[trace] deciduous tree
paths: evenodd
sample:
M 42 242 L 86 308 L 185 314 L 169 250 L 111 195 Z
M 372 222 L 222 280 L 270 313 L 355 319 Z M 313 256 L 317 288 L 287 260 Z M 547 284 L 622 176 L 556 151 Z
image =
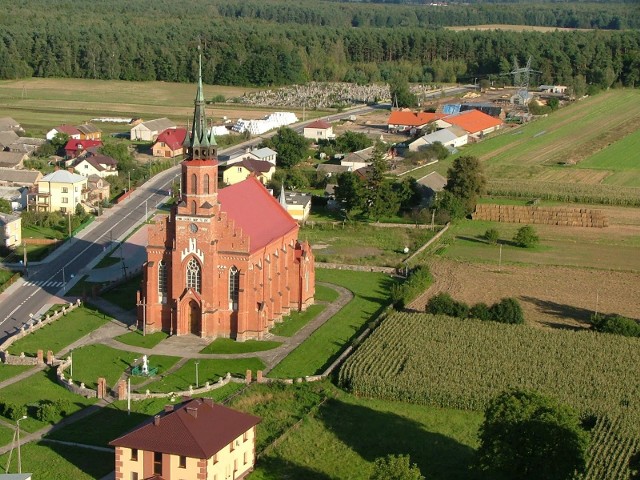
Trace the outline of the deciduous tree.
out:
M 448 169 L 447 176 L 447 182 L 445 189 L 456 197 L 461 200 L 465 207 L 465 214 L 473 212 L 478 197 L 484 193 L 486 189 L 486 180 L 482 165 L 477 157 L 469 156 L 462 156 L 455 159 L 452 166 Z
M 261 145 L 274 149 L 278 154 L 278 164 L 283 168 L 291 168 L 298 164 L 305 158 L 308 153 L 309 144 L 309 140 L 305 138 L 290 128 L 286 127 L 281 127 L 274 136 L 264 141 Z

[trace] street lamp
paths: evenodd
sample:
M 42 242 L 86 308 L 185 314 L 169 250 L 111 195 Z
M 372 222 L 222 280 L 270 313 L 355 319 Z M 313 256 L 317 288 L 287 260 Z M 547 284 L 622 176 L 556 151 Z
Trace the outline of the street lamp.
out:
M 198 370 L 199 360 L 197 360 L 195 361 L 195 365 L 196 383 L 196 388 L 199 388 L 199 383 Z
M 73 353 L 71 350 L 70 355 L 70 377 L 73 378 Z
M 20 429 L 19 425 L 20 421 L 25 419 L 28 417 L 24 414 L 21 418 L 16 420 L 17 437 L 18 453 L 18 473 L 22 473 L 21 468 L 21 455 L 20 436 Z

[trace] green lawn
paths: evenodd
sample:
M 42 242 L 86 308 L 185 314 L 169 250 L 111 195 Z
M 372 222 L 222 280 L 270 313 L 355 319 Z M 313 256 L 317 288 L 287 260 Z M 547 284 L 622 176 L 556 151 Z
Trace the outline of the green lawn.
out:
M 22 471 L 32 473 L 34 479 L 61 480 L 70 480 L 99 479 L 114 470 L 114 454 L 109 452 L 102 452 L 63 445 L 43 442 L 29 443 L 21 447 Z M 18 469 L 16 452 L 13 452 L 9 473 L 17 473 Z M 4 470 L 7 464 L 8 453 L 0 457 L 0 464 Z
M 470 480 L 483 478 L 468 470 L 474 459 L 474 452 L 478 445 L 478 430 L 483 418 L 482 413 L 447 409 L 440 409 L 426 406 L 359 398 L 339 392 L 322 405 L 316 414 L 306 417 L 299 427 L 289 431 L 283 441 L 261 458 L 254 473 L 249 478 L 259 480 L 289 478 L 298 478 L 324 480 L 335 478 L 368 480 L 374 459 L 391 454 L 409 454 L 412 462 L 416 463 L 425 477 L 430 480 Z
M 135 359 L 141 356 L 136 353 L 119 350 L 100 344 L 93 344 L 73 351 L 73 379 L 76 384 L 83 382 L 89 388 L 96 388 L 98 377 L 105 377 L 108 387 L 113 388 L 117 381 L 127 368 L 133 364 Z M 67 370 L 67 377 L 72 376 Z
M 47 400 L 51 401 L 62 400 L 67 400 L 70 404 L 70 414 L 96 402 L 96 399 L 87 399 L 72 393 L 56 383 L 55 376 L 55 370 L 49 369 L 37 373 L 18 383 L 15 383 L 0 390 L 0 398 L 5 401 L 28 406 L 28 418 L 20 423 L 22 429 L 32 432 L 42 428 L 48 423 L 38 421 L 35 417 L 35 408 L 40 401 Z M 54 423 L 59 421 L 61 417 L 57 417 Z
M 0 268 L 0 286 L 2 285 L 10 279 L 14 272 L 11 271 L 3 268 Z
M 158 355 L 152 355 L 148 357 L 149 367 L 158 369 L 156 375 L 157 376 L 163 375 L 181 359 L 179 357 Z M 145 376 L 131 376 L 131 383 L 132 387 L 140 384 L 149 379 Z
M 228 371 L 231 375 L 244 376 L 247 370 L 252 370 L 253 374 L 258 370 L 263 370 L 265 367 L 261 360 L 254 358 L 245 358 L 241 359 L 207 359 L 199 360 L 198 373 L 199 385 L 204 386 L 207 381 L 211 383 L 217 382 L 220 377 L 225 377 Z M 149 389 L 152 392 L 169 392 L 186 391 L 191 386 L 196 387 L 196 367 L 193 358 L 175 372 L 162 379 L 145 386 L 143 390 Z
M 144 335 L 143 335 L 141 331 L 136 330 L 116 337 L 116 340 L 124 344 L 144 348 L 152 348 L 169 336 L 166 332 L 156 332 Z
M 15 342 L 9 349 L 10 354 L 18 355 L 22 352 L 30 356 L 36 356 L 38 349 L 42 349 L 45 355 L 48 350 L 52 350 L 55 354 L 67 346 L 103 325 L 109 320 L 106 316 L 94 310 L 81 306 L 51 324 L 46 326 L 31 334 Z
M 60 229 L 47 227 L 41 227 L 34 225 L 22 225 L 21 232 L 23 238 L 48 239 L 61 239 L 65 238 L 66 231 L 61 231 Z
M 275 335 L 289 337 L 294 335 L 310 321 L 323 311 L 326 307 L 326 305 L 320 304 L 315 304 L 310 306 L 307 310 L 302 312 L 294 311 L 284 318 L 283 322 L 276 325 L 269 331 Z
M 315 300 L 318 302 L 333 302 L 339 297 L 339 293 L 335 290 L 333 288 L 322 285 L 316 284 L 315 289 Z
M 5 425 L 0 425 L 0 447 L 11 444 L 14 436 L 15 430 L 4 426 Z M 6 462 L 5 464 L 1 465 L 2 472 L 6 466 Z
M 24 365 L 9 365 L 0 362 L 0 382 L 4 381 L 30 369 L 35 368 L 32 366 Z
M 330 224 L 321 224 L 301 228 L 300 237 L 309 241 L 314 246 L 314 253 L 317 261 L 364 265 L 390 266 L 394 267 L 407 256 L 403 252 L 404 247 L 408 247 L 413 252 L 433 237 L 434 232 L 424 229 L 400 227 L 382 228 L 363 223 L 347 224 L 343 229 L 342 225 L 334 227 Z M 362 242 L 365 237 L 367 242 Z
M 136 308 L 136 292 L 140 287 L 141 279 L 141 275 L 136 275 L 125 282 L 102 294 L 101 295 L 104 299 L 114 304 L 119 306 L 125 310 L 132 310 Z
M 226 338 L 218 338 L 200 351 L 200 353 L 207 354 L 233 354 L 257 352 L 269 350 L 276 348 L 281 345 L 281 342 L 273 341 L 253 340 L 249 340 L 242 342 L 238 342 L 234 340 Z
M 330 319 L 273 369 L 269 372 L 269 376 L 281 378 L 296 378 L 320 373 L 330 365 L 340 353 L 363 328 L 366 323 L 376 317 L 389 303 L 389 291 L 394 281 L 390 276 L 380 273 L 360 272 L 341 270 L 316 269 L 316 280 L 336 284 L 347 288 L 353 292 L 354 298 L 341 310 Z

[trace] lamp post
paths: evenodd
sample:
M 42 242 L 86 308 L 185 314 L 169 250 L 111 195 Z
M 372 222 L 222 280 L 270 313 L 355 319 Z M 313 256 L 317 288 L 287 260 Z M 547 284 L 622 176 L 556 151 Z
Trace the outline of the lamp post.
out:
M 21 470 L 21 454 L 20 435 L 20 429 L 19 425 L 20 421 L 25 419 L 28 417 L 24 414 L 21 418 L 16 420 L 17 437 L 18 459 L 18 473 L 22 473 Z
M 198 373 L 199 360 L 197 360 L 195 361 L 195 365 L 196 383 L 196 388 L 199 388 L 199 378 Z
M 70 377 L 73 378 L 73 353 L 71 350 L 70 355 Z
M 63 266 L 62 269 L 63 285 L 63 286 L 66 285 L 65 272 L 65 266 Z

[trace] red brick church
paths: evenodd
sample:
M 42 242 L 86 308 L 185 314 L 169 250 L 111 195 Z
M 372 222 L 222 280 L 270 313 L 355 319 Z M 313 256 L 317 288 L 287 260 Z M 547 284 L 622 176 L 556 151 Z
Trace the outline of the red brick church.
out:
M 278 321 L 292 310 L 303 310 L 314 301 L 315 283 L 314 257 L 309 244 L 298 241 L 298 224 L 258 180 L 252 177 L 234 185 L 218 190 L 217 145 L 213 133 L 209 134 L 200 73 L 195 103 L 192 128 L 184 142 L 186 160 L 181 163 L 181 184 L 180 199 L 169 215 L 157 220 L 150 226 L 142 290 L 138 292 L 138 327 L 149 332 L 162 330 L 173 335 L 194 334 L 203 337 L 229 337 L 240 341 L 262 337 Z

